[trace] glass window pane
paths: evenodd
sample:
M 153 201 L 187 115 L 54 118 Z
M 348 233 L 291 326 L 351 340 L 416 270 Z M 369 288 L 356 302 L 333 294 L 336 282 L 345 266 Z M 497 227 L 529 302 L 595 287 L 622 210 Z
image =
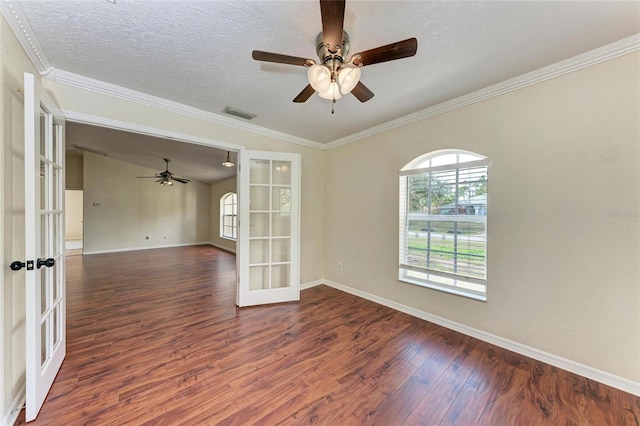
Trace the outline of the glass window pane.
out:
M 49 322 L 47 318 L 41 325 L 41 337 L 40 341 L 41 345 L 41 352 L 40 350 L 41 358 L 41 366 L 45 363 L 49 356 L 48 338 L 48 334 Z
M 49 306 L 48 289 L 48 276 L 49 272 L 47 267 L 43 267 L 37 271 L 40 273 L 40 299 L 41 297 L 40 312 L 41 316 L 46 312 Z
M 273 213 L 272 230 L 272 236 L 291 236 L 291 218 L 290 213 Z
M 269 266 L 251 266 L 249 273 L 249 287 L 250 291 L 256 290 L 260 290 L 269 289 Z
M 266 237 L 270 236 L 270 232 L 269 213 L 251 213 L 250 216 L 249 237 Z
M 45 111 L 41 110 L 40 113 L 40 155 L 44 157 L 48 157 L 47 146 L 46 142 L 47 128 L 47 115 Z
M 59 342 L 61 334 L 60 331 L 60 306 L 58 305 L 55 309 L 53 313 L 52 322 L 53 320 L 53 339 L 52 346 L 55 347 L 55 345 Z
M 271 162 L 268 160 L 251 160 L 250 167 L 250 184 L 271 184 L 270 174 L 270 170 Z
M 272 242 L 272 262 L 288 262 L 291 260 L 291 256 L 290 249 L 291 241 L 288 237 L 284 239 L 274 239 Z
M 250 186 L 250 211 L 257 211 L 261 210 L 264 211 L 269 210 L 269 186 Z
M 59 148 L 58 139 L 61 128 L 58 124 L 53 121 L 53 126 L 51 138 L 51 153 L 50 157 L 54 163 L 59 163 L 59 154 L 58 156 Z
M 42 160 L 40 163 L 40 209 L 44 210 L 48 208 L 47 203 L 48 188 L 49 176 L 49 165 Z
M 273 184 L 278 185 L 291 185 L 291 162 L 287 161 L 273 161 Z
M 269 242 L 268 238 L 263 240 L 250 240 L 250 254 L 249 263 L 251 264 L 268 263 L 270 254 L 269 253 Z
M 272 187 L 272 210 L 276 211 L 280 211 L 291 212 L 291 189 L 288 187 Z
M 272 266 L 271 271 L 271 288 L 281 288 L 290 287 L 290 264 L 285 264 L 283 265 L 276 265 Z

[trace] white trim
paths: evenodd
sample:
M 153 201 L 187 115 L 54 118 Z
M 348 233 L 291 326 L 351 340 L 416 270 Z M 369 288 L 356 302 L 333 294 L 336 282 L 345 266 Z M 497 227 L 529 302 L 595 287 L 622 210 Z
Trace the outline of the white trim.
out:
M 122 121 L 75 111 L 63 109 L 62 111 L 67 121 L 72 122 L 87 124 L 119 130 L 121 130 L 157 137 L 165 138 L 183 142 L 191 143 L 219 148 L 227 150 L 240 151 L 244 146 L 213 139 L 204 138 L 196 136 L 154 127 L 146 126 L 130 122 Z
M 73 87 L 79 88 L 121 99 L 172 112 L 211 123 L 260 135 L 316 149 L 325 149 L 324 145 L 318 142 L 280 132 L 241 121 L 172 101 L 115 85 L 58 69 L 54 69 L 46 76 L 47 80 Z
M 326 144 L 276 131 L 171 101 L 65 71 L 53 68 L 45 56 L 37 41 L 22 12 L 18 2 L 11 0 L 1 0 L 2 12 L 20 43 L 34 65 L 42 75 L 47 75 L 47 79 L 68 85 L 174 112 L 220 125 L 274 138 L 300 145 L 323 150 L 331 149 L 457 109 L 553 78 L 576 71 L 640 50 L 640 34 L 636 34 L 576 56 L 459 97 L 333 141 Z
M 221 245 L 216 244 L 213 242 L 209 242 L 208 244 L 216 248 L 227 252 L 232 253 L 235 255 L 237 254 L 234 248 L 233 250 L 230 248 L 221 246 Z
M 178 247 L 192 246 L 203 245 L 213 245 L 208 241 L 203 242 L 194 242 L 188 243 L 172 244 L 152 246 L 137 247 L 125 248 L 120 248 L 100 250 L 95 250 L 83 251 L 82 255 L 88 255 L 108 253 L 112 253 L 133 251 L 153 249 L 169 248 Z
M 46 75 L 54 69 L 48 60 L 43 50 L 38 41 L 35 37 L 33 31 L 18 2 L 9 0 L 0 0 L 0 9 L 5 18 L 26 54 L 40 75 Z
M 26 388 L 24 383 L 20 390 L 16 395 L 14 399 L 11 403 L 7 413 L 6 412 L 2 420 L 2 425 L 7 426 L 14 425 L 14 424 L 25 405 L 26 399 Z
M 326 144 L 326 149 L 334 148 L 423 120 L 457 109 L 529 86 L 610 60 L 640 50 L 640 33 L 631 36 L 579 55 L 490 86 L 396 119 L 370 128 L 360 132 L 341 138 Z
M 336 289 L 368 300 L 424 320 L 467 335 L 483 341 L 568 371 L 635 395 L 640 397 L 640 383 L 573 361 L 517 342 L 458 323 L 402 304 L 325 279 L 324 284 Z
M 300 286 L 300 290 L 304 290 L 320 285 L 324 284 L 326 280 L 325 280 L 319 279 L 321 280 L 316 280 L 301 284 Z

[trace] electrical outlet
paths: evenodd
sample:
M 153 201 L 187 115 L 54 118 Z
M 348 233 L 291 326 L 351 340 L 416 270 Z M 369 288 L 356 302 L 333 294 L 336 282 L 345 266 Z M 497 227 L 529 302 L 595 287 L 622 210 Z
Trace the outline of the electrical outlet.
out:
M 337 270 L 341 272 L 342 272 L 343 268 L 343 266 L 341 262 L 340 261 L 337 265 Z

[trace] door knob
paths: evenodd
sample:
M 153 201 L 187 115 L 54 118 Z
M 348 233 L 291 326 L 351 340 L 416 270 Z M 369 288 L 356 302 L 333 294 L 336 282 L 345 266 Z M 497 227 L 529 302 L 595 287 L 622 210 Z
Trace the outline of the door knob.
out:
M 37 259 L 37 267 L 39 270 L 42 266 L 51 267 L 55 265 L 55 259 L 51 258 L 46 259 L 42 258 L 38 258 L 40 259 Z
M 26 262 L 15 261 L 10 264 L 10 269 L 14 271 L 18 271 L 26 266 L 27 270 L 33 270 L 34 268 L 34 260 L 30 260 L 25 263 Z
M 14 271 L 18 271 L 27 265 L 26 264 L 26 263 L 18 261 L 15 261 L 10 264 L 10 269 Z

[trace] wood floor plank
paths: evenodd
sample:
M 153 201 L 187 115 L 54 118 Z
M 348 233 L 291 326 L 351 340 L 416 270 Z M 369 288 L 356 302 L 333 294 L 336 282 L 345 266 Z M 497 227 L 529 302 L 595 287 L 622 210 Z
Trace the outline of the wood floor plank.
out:
M 346 293 L 321 285 L 302 291 L 300 302 L 238 309 L 235 305 L 235 256 L 207 245 L 131 252 L 67 257 L 67 356 L 34 425 L 155 425 L 364 425 L 436 424 L 449 425 L 638 425 L 640 402 L 639 398 Z M 15 424 L 24 425 L 24 410 Z

